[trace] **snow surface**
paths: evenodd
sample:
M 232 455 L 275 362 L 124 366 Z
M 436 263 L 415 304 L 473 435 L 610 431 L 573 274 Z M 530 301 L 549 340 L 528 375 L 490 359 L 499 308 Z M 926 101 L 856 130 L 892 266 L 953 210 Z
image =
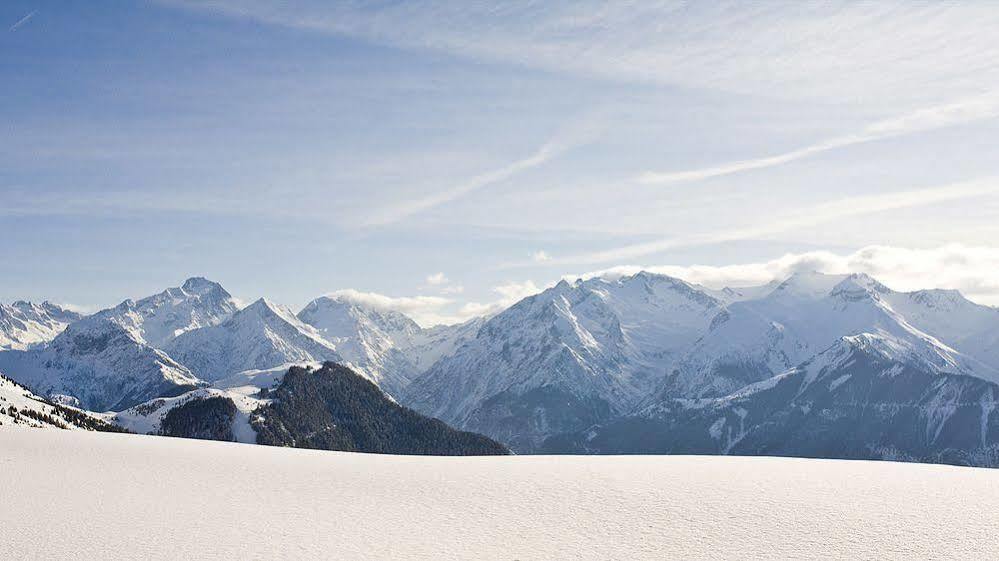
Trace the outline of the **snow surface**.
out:
M 994 536 L 999 504 L 999 471 L 901 463 L 768 458 L 655 456 L 600 457 L 542 456 L 462 458 L 401 457 L 313 451 L 142 436 L 11 428 L 0 431 L 0 544 L 12 558 L 275 559 L 305 558 L 376 559 L 517 559 L 946 558 L 995 558 L 999 552 Z

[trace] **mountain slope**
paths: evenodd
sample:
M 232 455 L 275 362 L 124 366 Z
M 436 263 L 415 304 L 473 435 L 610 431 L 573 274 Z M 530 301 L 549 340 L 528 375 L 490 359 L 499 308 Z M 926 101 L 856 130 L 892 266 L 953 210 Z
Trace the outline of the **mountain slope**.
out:
M 325 296 L 312 301 L 297 315 L 300 320 L 316 328 L 325 339 L 333 343 L 344 360 L 392 396 L 399 398 L 413 379 L 444 357 L 453 354 L 461 345 L 475 337 L 485 320 L 479 317 L 457 325 L 440 325 L 424 329 L 403 313 L 387 310 L 381 310 L 342 296 Z
M 764 298 L 732 303 L 715 318 L 709 329 L 676 364 L 658 397 L 700 397 L 725 395 L 741 387 L 770 377 L 802 362 L 831 345 L 841 337 L 868 332 L 885 333 L 922 349 L 924 340 L 932 340 L 929 346 L 944 346 L 954 350 L 952 339 L 941 340 L 919 329 L 917 325 L 929 321 L 913 322 L 893 307 L 897 302 L 910 300 L 907 295 L 892 291 L 866 275 L 843 276 L 803 273 L 792 276 Z M 999 380 L 999 362 L 986 363 L 969 353 L 957 353 L 966 372 L 994 381 Z M 999 320 L 993 325 L 999 329 Z
M 409 346 L 411 340 L 421 332 L 421 328 L 413 320 L 398 312 L 377 310 L 353 302 L 347 299 L 327 296 L 312 301 L 296 316 L 303 322 L 317 329 L 324 338 L 334 344 L 342 359 L 364 374 L 390 395 L 398 395 L 419 372 L 419 368 L 403 349 Z
M 116 424 L 138 434 L 152 434 L 254 443 L 257 435 L 250 425 L 250 417 L 253 411 L 267 402 L 256 396 L 258 390 L 253 387 L 246 386 L 232 389 L 200 388 L 177 396 L 156 398 L 114 414 L 110 419 Z M 210 424 L 215 429 L 210 435 L 191 430 L 192 426 L 205 426 Z M 224 410 L 228 416 L 222 423 L 211 414 L 219 409 Z M 222 407 L 199 410 L 206 401 L 215 404 L 226 402 Z
M 253 425 L 258 433 L 257 442 L 261 444 L 292 447 L 394 454 L 445 455 L 492 455 L 509 453 L 505 447 L 481 435 L 454 430 L 439 420 L 424 417 L 393 402 L 374 384 L 346 367 L 327 362 L 318 371 L 295 367 L 290 369 L 279 386 L 266 395 L 270 401 L 253 414 Z
M 189 331 L 179 336 L 166 346 L 166 351 L 204 380 L 211 382 L 248 370 L 265 370 L 283 365 L 341 359 L 333 344 L 325 340 L 316 329 L 303 323 L 288 310 L 261 298 L 220 324 Z
M 67 310 L 46 301 L 41 304 L 37 304 L 21 301 L 17 301 L 10 305 L 0 304 L 0 351 L 7 350 L 23 350 L 46 343 L 54 338 L 65 329 L 67 325 L 82 318 L 81 314 Z
M 127 300 L 121 304 L 72 323 L 47 344 L 24 352 L 12 351 L 0 353 L 0 364 L 11 376 L 43 395 L 68 395 L 85 408 L 99 411 L 120 410 L 156 397 L 178 395 L 202 383 L 189 369 L 174 360 L 157 347 L 170 341 L 178 334 L 205 325 L 213 325 L 230 316 L 237 309 L 234 300 L 219 284 L 200 278 L 190 278 L 181 287 L 167 289 L 162 293 L 135 301 Z
M 928 340 L 914 342 L 882 334 L 865 333 L 841 338 L 836 344 L 798 367 L 724 397 L 703 399 L 675 399 L 663 401 L 635 416 L 620 419 L 570 435 L 555 437 L 544 448 L 551 452 L 777 455 L 863 459 L 887 459 L 999 467 L 999 413 L 995 413 L 999 385 L 962 372 L 960 357 Z
M 476 335 L 413 382 L 404 395 L 405 403 L 428 415 L 435 416 L 463 429 L 481 432 L 511 445 L 517 451 L 530 451 L 549 435 L 578 429 L 626 412 L 660 382 L 673 358 L 695 340 L 721 308 L 721 302 L 695 287 L 670 277 L 642 273 L 617 280 L 593 279 L 570 284 L 564 281 L 538 295 L 529 297 L 485 322 Z
M 23 386 L 0 373 L 0 427 L 9 426 L 21 426 L 37 428 L 50 428 L 88 430 L 111 432 L 124 432 L 120 428 L 99 417 L 83 411 L 51 402 L 37 396 Z
M 96 411 L 121 410 L 155 397 L 181 394 L 194 388 L 202 382 L 186 368 L 161 351 L 144 344 L 133 331 L 119 324 L 112 318 L 96 314 L 71 324 L 64 331 L 43 348 L 26 351 L 8 351 L 0 353 L 0 368 L 14 379 L 44 396 L 68 396 L 83 408 Z

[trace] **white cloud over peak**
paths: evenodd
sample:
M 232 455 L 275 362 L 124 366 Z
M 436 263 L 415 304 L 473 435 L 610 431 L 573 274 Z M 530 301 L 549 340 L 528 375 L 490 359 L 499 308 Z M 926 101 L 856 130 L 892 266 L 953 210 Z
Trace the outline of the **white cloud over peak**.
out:
M 541 292 L 550 286 L 540 287 L 532 281 L 528 280 L 523 282 L 512 282 L 494 287 L 492 291 L 500 296 L 497 300 L 485 303 L 477 302 L 470 302 L 463 305 L 460 310 L 459 316 L 469 318 L 480 316 L 487 316 L 498 313 L 522 299 Z
M 326 296 L 343 299 L 379 310 L 388 311 L 397 311 L 409 316 L 422 325 L 432 325 L 440 323 L 453 323 L 455 319 L 444 313 L 445 308 L 452 303 L 452 299 L 436 296 L 411 296 L 395 297 L 373 292 L 368 292 L 351 289 L 341 289 L 326 294 Z
M 330 292 L 326 296 L 344 299 L 379 310 L 388 310 L 400 312 L 410 317 L 422 326 L 460 323 L 479 316 L 488 316 L 499 312 L 525 297 L 541 292 L 545 287 L 540 287 L 529 280 L 522 282 L 511 282 L 496 286 L 491 291 L 498 296 L 495 300 L 486 302 L 470 302 L 460 303 L 451 298 L 436 296 L 409 296 L 395 297 L 373 292 L 368 292 L 351 289 L 343 289 Z M 461 292 L 462 288 L 458 287 L 454 294 Z
M 999 305 L 999 248 L 950 245 L 927 249 L 916 249 L 873 245 L 848 254 L 841 254 L 825 251 L 790 253 L 769 261 L 717 266 L 700 265 L 682 266 L 621 266 L 583 274 L 565 276 L 569 280 L 598 277 L 615 278 L 631 275 L 643 270 L 675 277 L 711 288 L 757 286 L 776 280 L 781 280 L 796 272 L 815 271 L 830 274 L 867 273 L 895 290 L 906 291 L 937 288 L 958 290 L 971 300 L 988 305 Z

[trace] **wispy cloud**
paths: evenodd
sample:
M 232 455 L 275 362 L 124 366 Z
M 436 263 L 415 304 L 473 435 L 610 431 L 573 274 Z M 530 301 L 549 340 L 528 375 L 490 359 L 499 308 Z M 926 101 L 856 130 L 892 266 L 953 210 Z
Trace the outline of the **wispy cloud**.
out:
M 603 126 L 602 115 L 595 112 L 565 126 L 529 156 L 477 175 L 468 180 L 453 187 L 394 205 L 376 211 L 362 221 L 361 226 L 371 227 L 388 225 L 453 201 L 486 187 L 503 182 L 521 173 L 543 165 L 566 152 L 576 147 L 591 141 L 598 135 Z
M 558 265 L 594 264 L 625 261 L 673 249 L 740 240 L 755 239 L 857 216 L 985 196 L 999 194 L 999 178 L 990 177 L 982 179 L 929 188 L 844 198 L 808 207 L 792 209 L 758 224 L 685 236 L 672 237 L 605 250 L 552 258 L 545 264 Z M 533 261 L 513 264 L 509 266 L 529 266 L 538 264 Z
M 502 4 L 424 0 L 368 6 L 361 3 L 311 3 L 288 10 L 280 0 L 160 0 L 170 4 L 289 27 L 353 37 L 403 47 L 443 51 L 453 55 L 504 62 L 603 79 L 702 88 L 779 98 L 816 99 L 840 103 L 916 106 L 948 99 L 955 91 L 968 93 L 999 85 L 999 67 L 991 63 L 999 54 L 995 36 L 999 15 L 988 3 L 925 4 L 896 0 L 881 2 L 807 2 L 782 4 L 778 9 L 762 3 L 732 2 L 668 2 L 610 3 L 599 0 L 582 0 L 572 3 L 515 1 Z
M 905 248 L 879 245 L 869 246 L 847 254 L 839 254 L 827 251 L 790 253 L 768 261 L 717 266 L 698 265 L 686 266 L 657 265 L 653 266 L 622 266 L 576 275 L 568 275 L 567 279 L 600 277 L 617 278 L 645 271 L 672 276 L 712 288 L 758 286 L 774 280 L 781 280 L 794 273 L 804 271 L 815 271 L 830 274 L 867 273 L 896 290 L 908 291 L 931 288 L 955 289 L 976 302 L 992 305 L 999 304 L 999 248 L 953 244 L 935 248 Z
M 774 156 L 731 162 L 715 166 L 690 170 L 669 172 L 645 172 L 636 179 L 642 183 L 665 184 L 699 180 L 781 165 L 820 153 L 853 145 L 914 133 L 999 117 L 999 90 L 948 104 L 930 107 L 911 112 L 902 116 L 873 123 L 857 133 L 833 138 Z
M 28 22 L 37 14 L 37 9 L 29 13 L 23 17 L 15 23 L 9 27 L 9 32 L 13 32 Z
M 523 282 L 512 282 L 494 287 L 492 291 L 500 297 L 492 302 L 468 302 L 459 309 L 459 317 L 468 318 L 492 315 L 498 313 L 526 297 L 539 293 L 552 285 L 539 286 L 532 281 L 528 280 Z

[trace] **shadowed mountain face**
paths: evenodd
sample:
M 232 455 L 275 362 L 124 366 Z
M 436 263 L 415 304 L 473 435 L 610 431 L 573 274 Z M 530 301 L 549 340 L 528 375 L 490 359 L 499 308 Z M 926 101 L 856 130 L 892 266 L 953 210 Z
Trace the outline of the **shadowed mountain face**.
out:
M 971 376 L 941 372 L 937 366 L 915 357 L 904 345 L 872 335 L 849 337 L 799 367 L 721 398 L 665 400 L 637 414 L 571 434 L 551 437 L 542 448 L 548 453 L 667 454 L 713 454 L 768 455 L 860 459 L 884 459 L 982 466 L 999 466 L 999 415 L 995 415 L 999 385 Z
M 488 455 L 507 454 L 508 450 L 502 445 L 481 435 L 455 430 L 438 420 L 425 417 L 392 401 L 374 384 L 345 367 L 332 363 L 326 363 L 319 369 L 313 370 L 296 367 L 290 369 L 279 386 L 266 396 L 273 401 L 255 412 L 252 421 L 260 444 L 318 449 L 394 454 L 445 455 Z
M 7 351 L 0 354 L 0 368 L 41 396 L 64 396 L 85 408 L 96 411 L 121 410 L 156 397 L 176 395 L 196 388 L 202 382 L 186 368 L 161 351 L 146 345 L 134 331 L 105 316 L 94 315 L 71 324 L 45 347 L 24 351 Z

